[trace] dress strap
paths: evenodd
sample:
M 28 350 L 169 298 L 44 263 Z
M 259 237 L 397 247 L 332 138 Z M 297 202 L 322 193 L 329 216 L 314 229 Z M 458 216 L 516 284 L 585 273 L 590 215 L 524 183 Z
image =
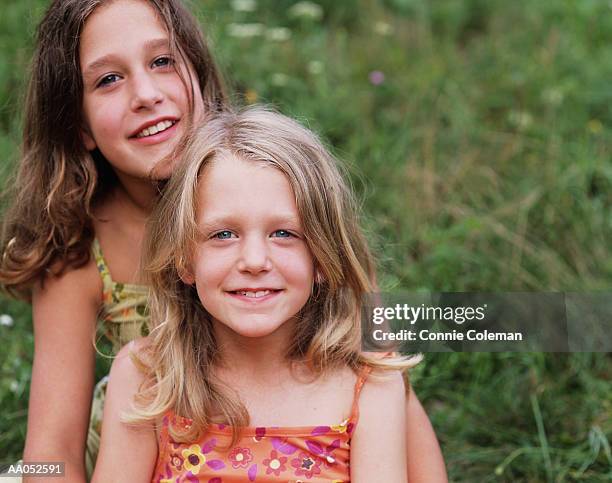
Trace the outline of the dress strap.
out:
M 353 429 L 356 425 L 359 417 L 359 397 L 364 384 L 372 369 L 372 366 L 364 365 L 361 369 L 358 376 L 355 386 L 354 390 L 354 394 L 351 412 L 350 419 L 353 425 Z
M 103 283 L 104 291 L 112 290 L 113 282 L 108 266 L 104 258 L 98 239 L 94 238 L 92 245 L 92 253 L 96 262 L 96 266 L 100 274 Z
M 165 474 L 167 464 L 170 463 L 170 440 L 169 429 L 171 413 L 167 412 L 160 421 L 158 428 L 158 454 L 155 474 Z

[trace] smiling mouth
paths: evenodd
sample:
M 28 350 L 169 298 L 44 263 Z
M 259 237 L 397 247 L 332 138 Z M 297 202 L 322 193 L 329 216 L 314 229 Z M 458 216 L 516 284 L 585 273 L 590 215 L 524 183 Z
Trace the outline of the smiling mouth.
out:
M 151 126 L 147 127 L 135 135 L 134 137 L 139 138 L 149 137 L 164 131 L 168 129 L 177 123 L 177 121 L 165 120 Z
M 257 299 L 262 298 L 268 295 L 275 293 L 280 292 L 280 290 L 268 289 L 263 290 L 253 291 L 242 290 L 232 291 L 230 293 L 232 294 L 244 296 L 248 298 Z

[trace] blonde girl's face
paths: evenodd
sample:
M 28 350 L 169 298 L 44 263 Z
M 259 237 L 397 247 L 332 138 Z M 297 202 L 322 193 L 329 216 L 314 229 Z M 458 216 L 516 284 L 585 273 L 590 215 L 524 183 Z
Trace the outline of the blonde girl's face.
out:
M 205 168 L 200 177 L 197 195 L 197 220 L 200 238 L 194 250 L 191 271 L 183 278 L 186 283 L 195 283 L 200 300 L 212 317 L 218 329 L 228 328 L 236 334 L 246 337 L 264 337 L 273 333 L 290 321 L 306 303 L 311 293 L 314 273 L 314 260 L 307 245 L 292 189 L 285 176 L 278 169 L 255 162 L 249 162 L 229 155 L 216 160 Z
M 200 87 L 190 66 L 185 66 L 171 55 L 168 33 L 152 7 L 144 0 L 114 0 L 97 8 L 86 21 L 80 39 L 80 65 L 83 78 L 83 111 L 86 125 L 81 128 L 87 150 L 98 148 L 113 167 L 122 181 L 132 178 L 140 179 L 152 177 L 164 179 L 170 175 L 171 166 L 156 166 L 162 159 L 171 154 L 186 129 L 190 115 L 190 94 L 176 71 L 181 71 L 186 80 L 192 73 L 194 117 L 199 117 L 203 109 Z

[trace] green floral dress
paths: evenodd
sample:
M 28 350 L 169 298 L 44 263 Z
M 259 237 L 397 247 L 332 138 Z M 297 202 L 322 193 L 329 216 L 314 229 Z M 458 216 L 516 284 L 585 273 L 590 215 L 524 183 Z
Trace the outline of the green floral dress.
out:
M 146 335 L 146 324 L 148 320 L 147 302 L 148 298 L 148 287 L 141 285 L 117 283 L 113 281 L 107 264 L 103 256 L 98 240 L 94 239 L 92 246 L 92 252 L 103 283 L 103 301 L 99 317 L 101 330 L 104 336 L 110 340 L 113 346 L 113 353 L 117 353 L 122 346 L 136 338 Z M 103 407 L 107 384 L 107 377 L 105 377 L 96 385 L 93 398 L 86 450 L 86 466 L 88 477 L 91 477 L 99 449 Z

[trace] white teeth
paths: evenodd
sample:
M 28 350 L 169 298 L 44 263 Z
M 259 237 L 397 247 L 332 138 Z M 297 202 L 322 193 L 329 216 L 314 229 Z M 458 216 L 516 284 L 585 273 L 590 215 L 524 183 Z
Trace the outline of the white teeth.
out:
M 255 291 L 257 292 L 249 291 L 238 291 L 239 294 L 245 296 L 249 298 L 259 298 L 269 294 L 271 290 L 265 290 L 263 291 Z
M 135 136 L 138 138 L 147 137 L 158 133 L 163 131 L 175 124 L 175 121 L 165 120 L 166 121 L 161 121 L 155 125 L 149 127 L 144 129 Z

